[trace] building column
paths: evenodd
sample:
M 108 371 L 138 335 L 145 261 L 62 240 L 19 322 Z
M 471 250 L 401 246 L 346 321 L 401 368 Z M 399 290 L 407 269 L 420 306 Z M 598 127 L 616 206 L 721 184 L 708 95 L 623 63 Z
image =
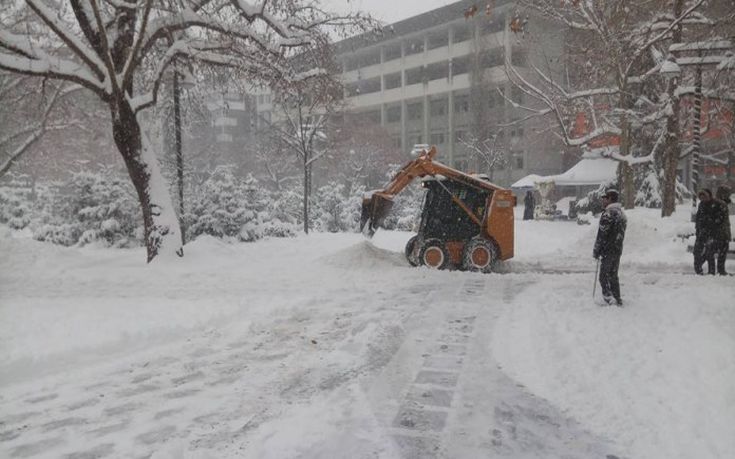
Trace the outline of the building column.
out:
M 447 141 L 448 145 L 448 150 L 449 164 L 452 165 L 454 164 L 454 134 L 455 130 L 454 121 L 454 91 L 452 91 L 450 85 L 450 90 L 448 93 L 448 97 L 447 112 L 448 128 L 447 132 L 448 137 Z

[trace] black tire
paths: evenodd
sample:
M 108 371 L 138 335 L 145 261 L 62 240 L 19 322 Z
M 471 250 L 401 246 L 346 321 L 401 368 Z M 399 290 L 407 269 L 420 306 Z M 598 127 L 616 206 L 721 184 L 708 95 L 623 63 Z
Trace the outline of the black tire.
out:
M 462 264 L 464 269 L 468 271 L 488 273 L 492 271 L 498 259 L 498 251 L 495 243 L 491 240 L 478 236 L 473 238 L 465 244 L 463 251 L 463 257 Z
M 450 257 L 444 243 L 438 239 L 430 239 L 425 241 L 419 253 L 419 264 L 435 269 L 446 269 L 451 263 Z
M 411 267 L 415 267 L 419 265 L 418 252 L 417 247 L 418 236 L 416 235 L 409 239 L 406 245 L 404 253 L 407 260 Z

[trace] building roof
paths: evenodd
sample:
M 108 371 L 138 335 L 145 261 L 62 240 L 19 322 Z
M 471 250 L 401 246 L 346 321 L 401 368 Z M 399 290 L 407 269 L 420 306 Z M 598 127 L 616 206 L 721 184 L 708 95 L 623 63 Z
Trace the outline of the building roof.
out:
M 599 185 L 610 182 L 615 180 L 618 162 L 609 158 L 606 154 L 609 147 L 589 151 L 584 153 L 580 161 L 571 168 L 565 172 L 560 174 L 547 176 L 541 176 L 534 174 L 524 177 L 513 184 L 510 188 L 531 188 L 535 186 L 535 183 L 550 182 L 554 182 L 558 186 L 570 186 Z
M 368 32 L 336 42 L 336 50 L 337 54 L 352 52 L 363 47 L 370 46 L 402 36 L 407 35 L 460 19 L 464 18 L 464 12 L 473 5 L 480 7 L 475 17 L 485 17 L 484 3 L 476 0 L 461 0 L 451 4 L 384 26 L 381 33 Z M 513 0 L 496 0 L 494 4 L 494 9 L 513 2 Z

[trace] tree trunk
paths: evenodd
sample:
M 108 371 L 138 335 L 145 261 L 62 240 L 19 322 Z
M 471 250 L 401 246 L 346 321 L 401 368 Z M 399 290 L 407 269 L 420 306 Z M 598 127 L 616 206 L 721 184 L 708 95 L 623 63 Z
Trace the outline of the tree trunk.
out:
M 304 230 L 305 234 L 308 234 L 309 228 L 309 211 L 308 207 L 309 189 L 309 169 L 307 156 L 305 156 L 304 163 L 304 173 L 303 204 L 303 208 Z
M 183 255 L 179 225 L 173 209 L 173 205 L 154 155 L 149 150 L 145 149 L 140 125 L 132 109 L 126 100 L 115 100 L 110 103 L 112 117 L 114 141 L 124 160 L 129 175 L 136 190 L 143 215 L 145 242 L 147 253 L 147 261 L 150 262 L 161 253 Z
M 618 175 L 620 180 L 621 194 L 621 201 L 625 209 L 633 209 L 635 204 L 635 186 L 632 166 L 627 162 L 621 162 L 619 165 L 619 171 Z M 623 110 L 621 122 L 620 151 L 621 156 L 627 157 L 630 153 L 631 137 L 631 126 L 625 111 L 627 109 L 626 96 L 621 96 L 621 103 Z
M 671 102 L 672 106 L 673 115 L 670 115 L 667 121 L 667 134 L 665 147 L 663 187 L 662 192 L 662 217 L 667 217 L 672 215 L 675 211 L 676 185 L 677 178 L 676 173 L 680 154 L 679 135 L 679 123 L 678 119 L 679 107 L 679 101 L 676 99 Z M 672 89 L 670 97 L 674 97 Z

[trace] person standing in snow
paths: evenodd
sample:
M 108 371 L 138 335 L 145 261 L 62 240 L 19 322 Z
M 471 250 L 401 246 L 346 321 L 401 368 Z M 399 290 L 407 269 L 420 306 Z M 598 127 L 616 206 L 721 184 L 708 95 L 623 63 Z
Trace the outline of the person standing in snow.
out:
M 533 220 L 534 216 L 535 200 L 533 196 L 533 192 L 529 190 L 526 194 L 524 201 L 524 213 L 523 220 Z
M 594 258 L 600 260 L 599 280 L 605 302 L 609 304 L 615 303 L 619 306 L 623 305 L 620 290 L 618 274 L 619 264 L 623 249 L 623 244 L 627 223 L 627 219 L 619 202 L 619 194 L 616 190 L 610 189 L 602 197 L 602 204 L 604 209 L 600 218 L 598 232 L 593 251 Z
M 719 211 L 717 204 L 713 199 L 711 190 L 707 189 L 703 189 L 697 194 L 700 201 L 695 218 L 695 243 L 693 248 L 694 264 L 694 269 L 696 274 L 703 274 L 703 265 L 706 260 L 708 266 L 708 274 L 715 275 L 715 264 L 713 247 L 714 243 L 714 237 L 717 230 L 717 215 Z
M 725 186 L 721 186 L 717 188 L 714 201 L 716 210 L 715 214 L 712 247 L 713 256 L 716 260 L 717 273 L 720 275 L 726 275 L 725 263 L 729 248 L 729 244 L 732 238 L 729 216 L 729 208 L 731 191 L 729 187 Z

